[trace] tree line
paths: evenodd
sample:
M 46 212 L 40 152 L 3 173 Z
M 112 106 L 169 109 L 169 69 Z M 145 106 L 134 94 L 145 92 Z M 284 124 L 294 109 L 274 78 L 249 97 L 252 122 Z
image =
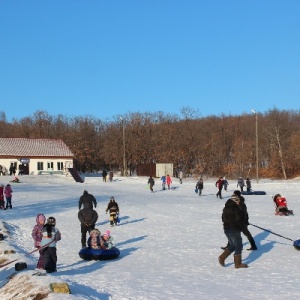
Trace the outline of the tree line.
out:
M 240 176 L 252 178 L 256 178 L 256 165 L 258 163 L 259 178 L 292 178 L 299 175 L 300 157 L 300 112 L 272 109 L 264 113 L 244 114 L 236 116 L 228 115 L 199 117 L 198 113 L 187 107 L 181 109 L 181 115 L 173 115 L 161 112 L 149 113 L 129 113 L 125 115 L 112 117 L 109 121 L 96 118 L 92 116 L 82 116 L 68 117 L 63 115 L 51 116 L 45 111 L 36 111 L 33 115 L 8 122 L 4 112 L 0 112 L 0 137 L 11 137 L 62 139 L 74 154 L 74 165 L 79 172 L 91 172 L 103 169 L 120 170 L 122 175 L 127 171 L 129 176 L 135 172 L 137 165 L 145 163 L 173 163 L 175 171 L 183 170 L 187 176 L 224 176 L 235 179 Z M 256 137 L 259 145 L 256 150 Z

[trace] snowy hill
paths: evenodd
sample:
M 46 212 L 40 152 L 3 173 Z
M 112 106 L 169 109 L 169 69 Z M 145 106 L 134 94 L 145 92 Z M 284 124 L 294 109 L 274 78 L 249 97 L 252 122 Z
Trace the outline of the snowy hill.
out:
M 225 269 L 218 264 L 218 257 L 223 251 L 219 248 L 227 243 L 222 226 L 221 215 L 224 204 L 236 188 L 236 181 L 229 181 L 228 192 L 223 191 L 223 199 L 216 198 L 215 180 L 208 180 L 204 182 L 203 196 L 198 196 L 194 191 L 196 181 L 192 179 L 184 179 L 182 184 L 175 178 L 172 185 L 174 189 L 162 191 L 160 180 L 156 178 L 155 192 L 151 194 L 147 186 L 147 178 L 128 178 L 116 177 L 114 181 L 104 183 L 100 177 L 89 177 L 82 183 L 77 183 L 60 175 L 21 176 L 22 184 L 12 184 L 13 191 L 12 210 L 0 211 L 0 219 L 9 231 L 9 236 L 0 243 L 1 259 L 5 249 L 14 249 L 18 254 L 10 254 L 8 259 L 21 258 L 31 270 L 19 272 L 18 276 L 33 273 L 38 257 L 36 253 L 24 258 L 25 254 L 33 249 L 33 241 L 31 235 L 37 213 L 44 213 L 46 217 L 53 216 L 57 219 L 57 226 L 62 235 L 62 239 L 58 244 L 58 272 L 51 275 L 37 277 L 34 294 L 54 281 L 68 283 L 72 294 L 50 294 L 47 299 L 110 299 L 114 300 L 131 299 L 225 299 L 298 299 L 299 293 L 298 265 L 300 254 L 293 246 L 291 241 L 255 227 L 248 226 L 258 246 L 258 251 L 247 251 L 249 244 L 244 235 L 243 261 L 249 265 L 249 269 L 235 269 L 232 256 L 227 259 Z M 299 180 L 282 181 L 262 180 L 257 185 L 253 179 L 252 184 L 254 190 L 264 190 L 268 195 L 254 196 L 245 196 L 251 223 L 294 240 L 299 239 L 300 231 L 300 200 Z M 97 227 L 102 232 L 109 228 L 121 253 L 118 259 L 110 261 L 84 261 L 79 258 L 80 242 L 80 224 L 78 218 L 78 201 L 84 189 L 93 194 L 98 202 L 97 211 L 99 215 Z M 286 196 L 289 207 L 294 210 L 295 216 L 291 217 L 275 216 L 271 195 L 278 193 Z M 110 196 L 114 196 L 120 207 L 121 217 L 121 225 L 110 229 L 105 209 Z M 14 272 L 14 263 L 0 269 L 0 300 L 11 299 L 9 294 L 3 292 L 9 276 Z M 0 177 L 0 183 L 7 184 L 11 177 Z M 21 294 L 13 299 L 24 299 Z

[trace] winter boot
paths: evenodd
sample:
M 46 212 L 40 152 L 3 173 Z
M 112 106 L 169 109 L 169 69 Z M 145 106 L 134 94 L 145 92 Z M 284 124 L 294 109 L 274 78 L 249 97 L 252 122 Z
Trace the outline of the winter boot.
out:
M 235 268 L 246 268 L 249 266 L 246 264 L 244 264 L 240 261 L 242 261 L 242 255 L 240 254 L 238 255 L 234 255 L 234 258 Z
M 232 253 L 227 249 L 225 249 L 225 251 L 220 255 L 218 259 L 220 264 L 220 265 L 224 267 L 225 266 L 225 262 L 226 258 Z
M 251 247 L 246 250 L 251 250 L 249 251 L 253 250 L 257 250 L 257 247 L 253 238 L 252 236 L 249 240 L 249 242 L 251 246 Z

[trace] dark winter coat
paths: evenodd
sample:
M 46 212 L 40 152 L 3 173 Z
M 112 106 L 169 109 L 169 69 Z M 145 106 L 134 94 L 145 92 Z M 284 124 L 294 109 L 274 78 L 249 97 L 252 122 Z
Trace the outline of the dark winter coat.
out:
M 91 226 L 91 225 L 95 225 L 98 219 L 98 215 L 96 211 L 91 208 L 83 208 L 85 209 L 81 209 L 78 213 L 78 217 L 82 225 Z
M 219 187 L 217 188 L 221 190 L 223 187 L 224 182 L 222 181 L 224 180 L 220 179 L 216 182 L 216 185 L 215 183 L 216 187 Z
M 199 180 L 196 185 L 196 188 L 200 190 L 202 190 L 204 185 L 203 182 L 203 180 Z
M 223 210 L 222 218 L 223 224 L 224 229 L 236 229 L 242 232 L 247 230 L 246 226 L 243 219 L 244 217 L 242 210 L 237 203 L 230 199 L 225 203 L 225 206 Z
M 245 225 L 249 225 L 249 217 L 246 204 L 245 203 L 245 198 L 243 196 L 239 196 L 240 200 L 240 204 L 239 204 L 241 211 L 242 209 L 243 217 L 243 221 Z
M 155 182 L 153 178 L 151 176 L 148 180 L 148 184 L 150 184 L 150 186 L 154 186 Z
M 107 206 L 106 211 L 107 213 L 109 210 L 110 214 L 110 215 L 114 215 L 119 214 L 119 208 L 118 203 L 114 200 L 110 200 Z
M 83 194 L 80 198 L 79 203 L 79 209 L 80 211 L 82 204 L 83 206 L 83 208 L 93 208 L 93 203 L 95 208 L 97 207 L 97 202 L 95 198 L 92 194 L 90 194 L 86 191 L 85 190 Z
M 248 178 L 246 181 L 246 185 L 247 189 L 251 189 L 251 182 Z

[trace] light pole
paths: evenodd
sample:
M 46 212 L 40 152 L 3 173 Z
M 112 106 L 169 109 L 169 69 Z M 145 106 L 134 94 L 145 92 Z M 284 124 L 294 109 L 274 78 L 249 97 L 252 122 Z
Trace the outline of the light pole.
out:
M 125 140 L 125 133 L 124 120 L 121 116 L 120 119 L 122 121 L 123 135 L 123 164 L 124 176 L 127 176 L 126 159 L 126 155 Z
M 255 114 L 256 126 L 256 130 L 255 128 L 256 132 L 256 179 L 257 183 L 259 183 L 258 168 L 258 118 L 257 113 L 254 109 L 250 110 Z

